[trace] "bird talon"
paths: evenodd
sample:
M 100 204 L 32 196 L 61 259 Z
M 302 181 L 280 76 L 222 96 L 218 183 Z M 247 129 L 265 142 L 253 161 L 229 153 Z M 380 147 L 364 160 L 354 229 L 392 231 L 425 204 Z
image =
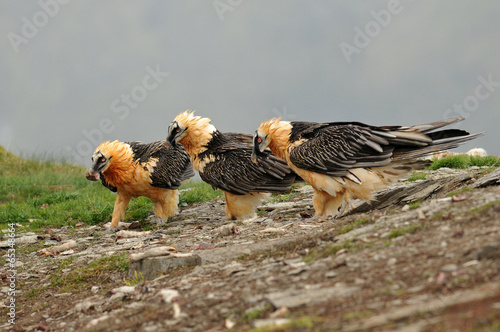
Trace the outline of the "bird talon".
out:
M 158 225 L 158 226 L 166 224 L 166 222 L 160 217 L 152 217 L 150 221 L 152 223 L 150 224 Z
M 114 226 L 111 226 L 104 231 L 107 233 L 116 233 L 118 230 L 118 228 Z

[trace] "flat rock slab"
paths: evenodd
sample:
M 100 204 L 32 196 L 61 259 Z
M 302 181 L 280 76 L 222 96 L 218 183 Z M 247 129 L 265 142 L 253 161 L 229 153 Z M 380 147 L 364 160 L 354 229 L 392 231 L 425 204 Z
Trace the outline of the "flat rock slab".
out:
M 266 300 L 270 302 L 275 308 L 279 308 L 283 307 L 292 308 L 298 307 L 309 304 L 322 302 L 337 298 L 341 298 L 348 297 L 360 289 L 356 286 L 335 286 L 333 287 L 311 289 L 291 289 L 280 292 L 276 292 L 270 293 L 265 296 Z
M 129 266 L 128 275 L 131 279 L 135 277 L 135 271 L 140 272 L 146 280 L 152 280 L 168 271 L 168 270 L 179 267 L 187 267 L 192 266 L 201 265 L 202 261 L 200 256 L 192 254 L 192 255 L 183 257 L 167 256 L 163 256 L 146 258 L 142 260 L 134 262 L 130 262 Z
M 436 179 L 430 179 L 417 183 L 413 183 L 403 187 L 400 186 L 378 192 L 375 196 L 373 200 L 367 202 L 363 202 L 346 213 L 347 215 L 368 212 L 375 209 L 381 210 L 390 206 L 403 205 L 411 202 L 420 201 L 427 199 L 433 195 L 443 192 L 447 192 L 456 188 L 462 185 L 471 179 L 471 176 L 467 174 L 461 174 L 456 176 L 452 176 Z
M 485 186 L 496 185 L 500 185 L 500 168 L 497 168 L 497 169 L 488 174 L 487 174 L 476 181 L 473 185 L 474 188 L 487 187 Z

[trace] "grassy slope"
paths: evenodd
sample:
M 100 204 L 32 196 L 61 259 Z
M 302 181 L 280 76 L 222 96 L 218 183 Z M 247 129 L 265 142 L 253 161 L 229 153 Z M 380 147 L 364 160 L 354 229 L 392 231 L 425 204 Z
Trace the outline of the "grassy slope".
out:
M 6 151 L 0 145 L 0 227 L 5 229 L 8 222 L 15 222 L 27 225 L 32 229 L 73 225 L 79 222 L 90 224 L 96 224 L 110 221 L 116 196 L 99 182 L 92 182 L 85 179 L 86 168 L 50 161 L 39 161 L 20 158 Z M 193 188 L 180 193 L 180 203 L 189 203 L 211 199 L 221 195 L 221 191 L 213 191 L 210 186 L 199 181 L 190 181 L 183 185 L 180 189 Z M 127 210 L 127 221 L 135 220 L 144 221 L 152 211 L 152 202 L 143 196 L 132 200 Z

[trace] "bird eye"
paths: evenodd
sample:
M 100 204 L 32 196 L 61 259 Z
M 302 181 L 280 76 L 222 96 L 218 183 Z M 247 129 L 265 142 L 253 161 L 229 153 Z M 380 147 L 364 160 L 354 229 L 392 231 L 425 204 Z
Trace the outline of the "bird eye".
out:
M 262 138 L 258 138 L 257 141 L 259 143 L 263 142 L 262 141 Z
M 178 133 L 181 131 L 180 127 L 179 129 L 178 127 L 175 131 Z
M 98 160 L 102 163 L 106 161 L 107 160 L 103 157 L 102 157 Z

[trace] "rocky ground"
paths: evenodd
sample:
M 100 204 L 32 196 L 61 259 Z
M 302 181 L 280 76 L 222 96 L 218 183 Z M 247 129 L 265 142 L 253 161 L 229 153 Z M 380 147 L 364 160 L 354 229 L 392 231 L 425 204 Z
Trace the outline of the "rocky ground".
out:
M 115 234 L 108 233 L 104 227 L 81 225 L 75 228 L 54 229 L 42 234 L 27 233 L 17 228 L 17 313 L 14 325 L 8 324 L 4 300 L 0 329 L 26 331 L 214 331 L 255 329 L 261 331 L 366 331 L 492 331 L 500 328 L 500 170 L 474 168 L 460 171 L 447 169 L 426 172 L 426 179 L 401 183 L 378 194 L 372 204 L 358 204 L 351 213 L 339 218 L 312 218 L 311 186 L 298 186 L 293 192 L 259 207 L 257 220 L 231 223 L 224 219 L 224 201 L 218 200 L 187 206 L 165 226 L 149 231 L 134 230 L 135 224 L 123 225 L 125 229 Z M 4 273 L 1 285 L 2 298 L 7 298 L 8 284 Z

